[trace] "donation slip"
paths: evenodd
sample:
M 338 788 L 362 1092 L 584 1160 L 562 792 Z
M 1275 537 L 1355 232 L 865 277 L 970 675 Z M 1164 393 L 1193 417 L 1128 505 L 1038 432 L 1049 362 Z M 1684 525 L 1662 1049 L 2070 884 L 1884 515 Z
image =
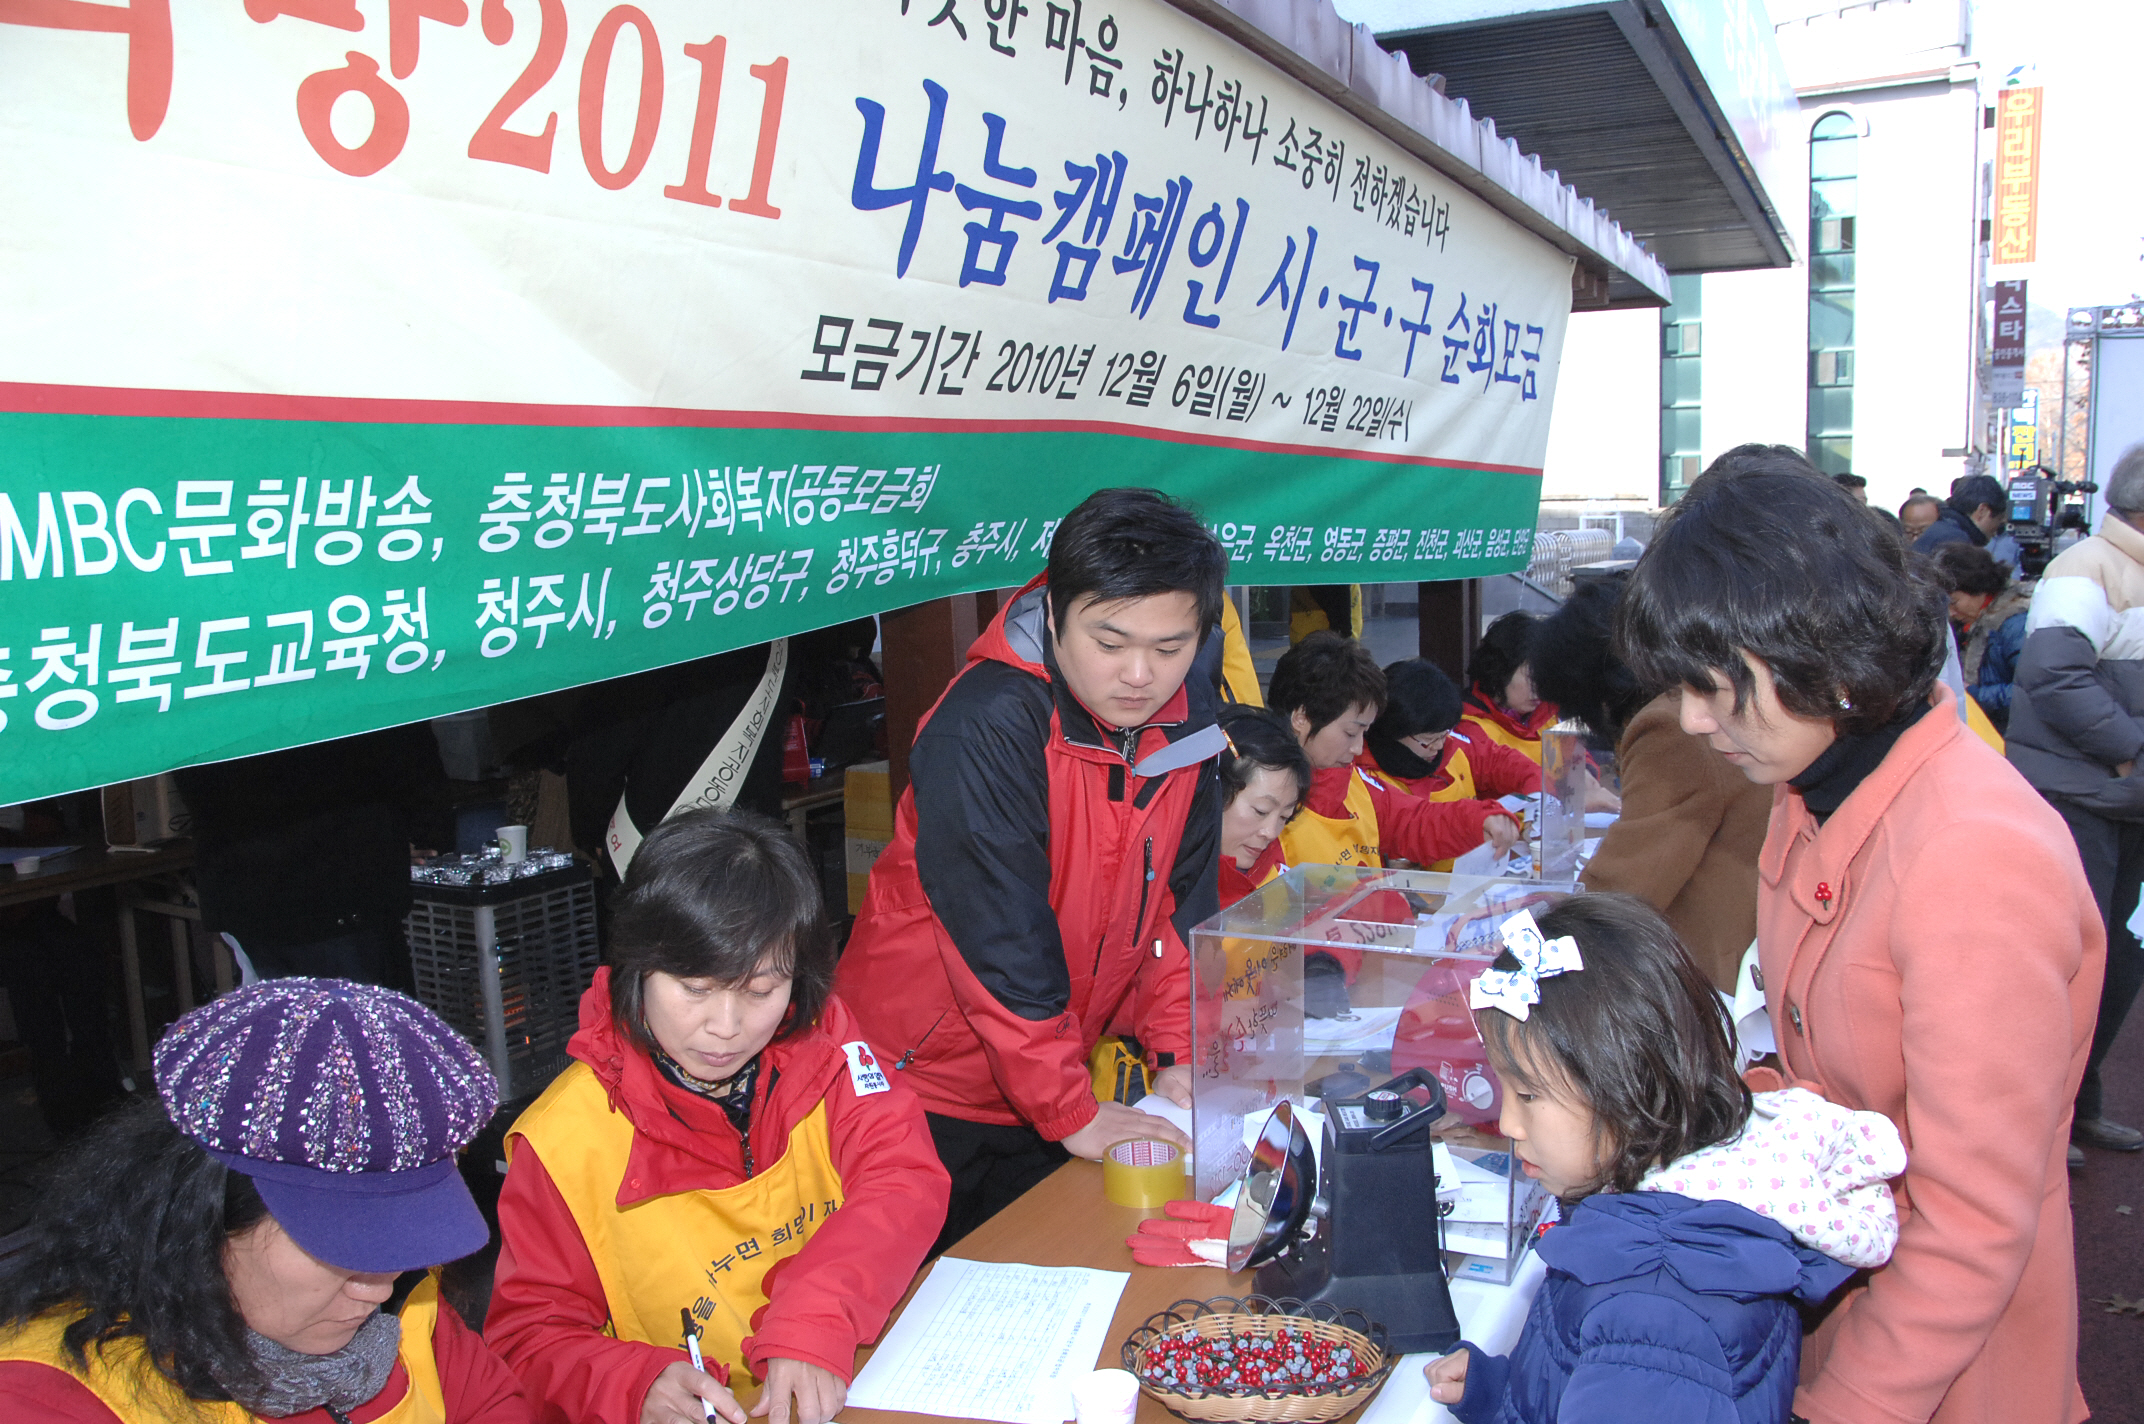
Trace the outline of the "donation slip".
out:
M 1071 1417 L 1070 1383 L 1095 1369 L 1129 1274 L 1076 1267 L 1054 1268 L 941 1258 L 854 1381 L 845 1403 L 850 1407 L 1001 1421 L 1005 1424 L 1060 1424 Z

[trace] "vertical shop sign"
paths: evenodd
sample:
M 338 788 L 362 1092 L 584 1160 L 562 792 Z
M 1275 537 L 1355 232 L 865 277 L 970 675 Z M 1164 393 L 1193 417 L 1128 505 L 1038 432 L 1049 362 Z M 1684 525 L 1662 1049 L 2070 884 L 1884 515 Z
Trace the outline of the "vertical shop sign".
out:
M 2036 86 L 2002 90 L 1997 101 L 1997 148 L 1994 190 L 1995 204 L 1992 262 L 1997 265 L 2030 263 L 2036 258 L 2036 220 L 2043 90 Z
M 1991 402 L 1999 408 L 2010 408 L 2019 405 L 2024 388 L 2027 312 L 2027 283 L 2022 281 L 1996 283 L 1990 389 Z

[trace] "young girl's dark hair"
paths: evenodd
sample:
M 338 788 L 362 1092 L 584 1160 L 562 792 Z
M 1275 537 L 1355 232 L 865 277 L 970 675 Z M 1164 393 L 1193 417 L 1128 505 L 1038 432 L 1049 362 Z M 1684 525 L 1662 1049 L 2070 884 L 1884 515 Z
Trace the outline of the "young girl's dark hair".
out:
M 61 1344 L 76 1369 L 86 1369 L 89 1349 L 130 1336 L 139 1340 L 154 1366 L 197 1401 L 226 1401 L 263 1385 L 225 1272 L 223 1255 L 230 1239 L 259 1225 L 269 1215 L 250 1178 L 224 1167 L 172 1123 L 160 1101 L 152 1098 L 123 1105 L 90 1128 L 60 1159 L 33 1216 L 27 1245 L 0 1265 L 0 1326 L 19 1326 L 50 1310 L 69 1312 Z
M 743 983 L 763 968 L 791 979 L 791 1002 L 776 1039 L 785 1039 L 814 1023 L 832 986 L 836 954 L 817 878 L 786 825 L 747 812 L 706 810 L 677 814 L 652 831 L 634 856 L 611 917 L 611 996 L 613 1024 L 637 1046 L 652 1053 L 657 1046 L 645 1023 L 643 997 L 645 977 L 653 972 L 729 985 Z
M 1298 786 L 1297 801 L 1308 793 L 1313 773 L 1307 757 L 1287 722 L 1268 709 L 1237 704 L 1222 708 L 1218 720 L 1230 743 L 1218 758 L 1220 803 L 1224 808 L 1246 787 L 1252 775 L 1261 768 L 1292 773 Z
M 1601 893 L 1573 896 L 1536 918 L 1543 938 L 1573 937 L 1585 962 L 1582 969 L 1539 980 L 1540 999 L 1524 1022 L 1495 1008 L 1478 1010 L 1475 1018 L 1506 1088 L 1558 1096 L 1575 1090 L 1592 1110 L 1604 1150 L 1602 1173 L 1588 1191 L 1632 1192 L 1648 1169 L 1736 1137 L 1750 1113 L 1752 1095 L 1738 1074 L 1730 1019 L 1717 994 L 1665 919 L 1633 896 Z M 1507 949 L 1493 967 L 1511 972 L 1521 966 Z

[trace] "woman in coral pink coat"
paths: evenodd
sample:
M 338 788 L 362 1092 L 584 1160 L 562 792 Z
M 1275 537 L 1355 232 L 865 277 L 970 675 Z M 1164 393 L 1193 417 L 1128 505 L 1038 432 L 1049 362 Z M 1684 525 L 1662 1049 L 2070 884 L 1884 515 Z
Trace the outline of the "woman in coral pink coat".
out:
M 1648 683 L 1681 689 L 1681 723 L 1775 795 L 1759 869 L 1758 934 L 1763 984 L 1785 1076 L 1844 1107 L 1885 1113 L 1906 1140 L 1910 1165 L 1894 1185 L 1903 1225 L 1893 1259 L 1843 1295 L 1806 1344 L 1795 1409 L 1815 1424 L 2073 1424 L 2087 1415 L 2076 1377 L 2077 1308 L 2066 1157 L 2070 1111 L 2094 1024 L 2106 938 L 2063 822 L 2002 759 L 1963 726 L 1950 692 L 1937 686 L 1945 633 L 1943 595 L 1911 572 L 1897 537 L 1789 449 L 1745 446 L 1722 457 L 1677 505 L 1635 573 L 1618 629 L 1628 662 Z M 1966 864 L 1994 872 L 1975 883 L 1958 874 Z

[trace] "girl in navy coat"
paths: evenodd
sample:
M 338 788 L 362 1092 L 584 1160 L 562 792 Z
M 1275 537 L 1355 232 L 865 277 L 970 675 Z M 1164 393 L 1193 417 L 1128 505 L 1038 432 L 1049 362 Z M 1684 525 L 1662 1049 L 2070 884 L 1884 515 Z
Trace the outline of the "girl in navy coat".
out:
M 1662 917 L 1631 896 L 1577 895 L 1533 921 L 1517 915 L 1503 927 L 1507 948 L 1471 991 L 1486 1049 L 1506 1088 L 1501 1126 L 1524 1170 L 1561 1199 L 1563 1219 L 1536 1244 L 1548 1271 L 1512 1355 L 1491 1357 L 1470 1344 L 1426 1367 L 1434 1396 L 1467 1424 L 1636 1424 L 1785 1424 L 1792 1416 L 1805 1306 L 1818 1305 L 1860 1268 L 1883 1264 L 1896 1240 L 1897 1218 L 1886 1180 L 1904 1170 L 1906 1153 L 1887 1118 L 1840 1109 L 1804 1089 L 1752 1095 L 1737 1076 L 1730 1027 L 1720 999 Z

